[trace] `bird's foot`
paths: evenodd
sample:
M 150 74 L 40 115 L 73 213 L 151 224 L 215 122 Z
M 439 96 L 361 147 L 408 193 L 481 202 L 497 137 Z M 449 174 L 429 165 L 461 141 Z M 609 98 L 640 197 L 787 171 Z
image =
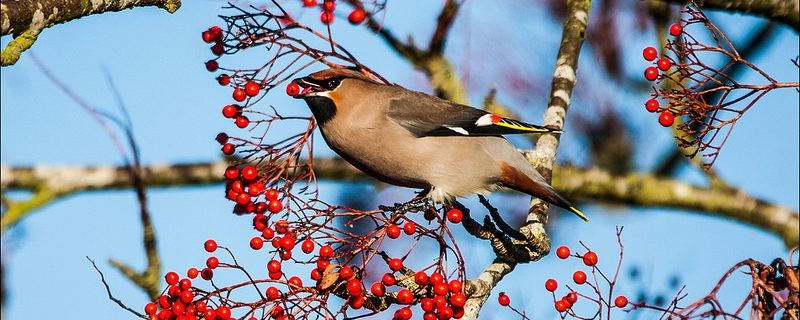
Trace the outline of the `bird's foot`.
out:
M 431 207 L 433 207 L 433 203 L 426 197 L 422 196 L 423 197 L 418 196 L 405 203 L 396 203 L 392 206 L 387 206 L 381 205 L 377 207 L 381 210 L 388 212 L 422 212 Z

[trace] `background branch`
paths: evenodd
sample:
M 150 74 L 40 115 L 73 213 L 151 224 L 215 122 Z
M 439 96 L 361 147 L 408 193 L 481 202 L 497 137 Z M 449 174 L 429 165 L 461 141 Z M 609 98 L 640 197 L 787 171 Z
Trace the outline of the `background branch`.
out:
M 0 65 L 5 66 L 14 64 L 19 58 L 20 54 L 31 47 L 42 30 L 51 26 L 94 14 L 119 11 L 136 7 L 156 6 L 165 10 L 170 13 L 174 13 L 181 5 L 180 0 L 167 0 L 93 1 L 69 0 L 17 0 L 13 1 L 3 1 L 0 5 L 0 35 L 13 35 L 14 39 L 2 50 Z
M 700 0 L 697 5 L 705 9 L 716 9 L 756 15 L 778 22 L 783 23 L 791 27 L 796 31 L 800 31 L 800 0 Z M 672 3 L 685 4 L 689 1 L 681 0 L 665 0 Z

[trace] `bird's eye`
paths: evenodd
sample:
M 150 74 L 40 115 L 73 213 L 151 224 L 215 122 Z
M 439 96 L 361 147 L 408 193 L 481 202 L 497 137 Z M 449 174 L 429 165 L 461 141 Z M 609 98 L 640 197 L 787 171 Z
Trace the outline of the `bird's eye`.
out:
M 339 86 L 339 85 L 341 81 L 340 79 L 332 79 L 327 81 L 327 88 L 330 90 L 332 90 Z

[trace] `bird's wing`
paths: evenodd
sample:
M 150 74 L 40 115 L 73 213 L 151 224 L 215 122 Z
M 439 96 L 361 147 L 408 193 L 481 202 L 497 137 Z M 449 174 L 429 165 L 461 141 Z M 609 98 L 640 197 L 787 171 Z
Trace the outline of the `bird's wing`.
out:
M 421 93 L 411 91 L 407 91 L 391 99 L 387 111 L 388 117 L 418 137 L 431 136 L 493 136 L 509 134 L 532 133 L 561 132 L 558 130 L 526 123 L 516 120 L 499 116 L 476 108 L 457 104 Z

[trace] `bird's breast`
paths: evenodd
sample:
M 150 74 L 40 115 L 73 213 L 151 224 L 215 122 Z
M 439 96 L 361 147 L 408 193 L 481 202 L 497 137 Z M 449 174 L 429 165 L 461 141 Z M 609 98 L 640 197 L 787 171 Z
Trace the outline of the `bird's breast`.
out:
M 320 126 L 322 135 L 329 147 L 344 159 L 363 172 L 381 181 L 395 185 L 414 188 L 427 188 L 431 185 L 426 180 L 421 167 L 425 165 L 417 159 L 413 159 L 414 152 L 410 149 L 413 145 L 414 137 L 401 131 L 387 130 L 386 124 L 368 123 L 352 123 L 342 124 L 335 118 L 329 122 Z

